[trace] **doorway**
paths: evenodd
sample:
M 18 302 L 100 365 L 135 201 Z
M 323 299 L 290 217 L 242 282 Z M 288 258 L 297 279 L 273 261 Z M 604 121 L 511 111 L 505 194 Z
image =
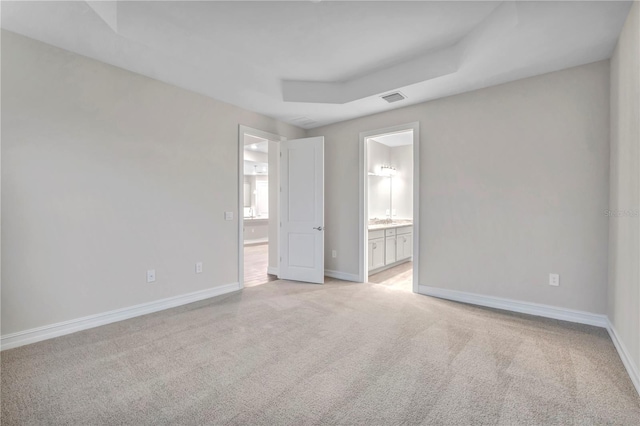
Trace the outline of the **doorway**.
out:
M 242 287 L 251 287 L 277 280 L 278 268 L 278 192 L 279 178 L 278 173 L 279 143 L 286 138 L 241 125 L 239 131 L 238 153 L 239 157 L 239 249 L 239 281 Z
M 418 292 L 419 225 L 419 128 L 418 122 L 360 133 L 360 281 L 379 284 L 400 290 Z

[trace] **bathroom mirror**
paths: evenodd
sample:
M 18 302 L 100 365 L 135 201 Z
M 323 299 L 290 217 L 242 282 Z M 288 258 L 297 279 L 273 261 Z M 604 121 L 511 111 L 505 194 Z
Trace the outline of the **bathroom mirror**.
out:
M 369 218 L 372 219 L 376 218 L 381 219 L 387 218 L 391 213 L 392 206 L 391 193 L 391 180 L 389 177 L 373 175 L 369 175 L 368 180 L 369 190 L 368 205 Z

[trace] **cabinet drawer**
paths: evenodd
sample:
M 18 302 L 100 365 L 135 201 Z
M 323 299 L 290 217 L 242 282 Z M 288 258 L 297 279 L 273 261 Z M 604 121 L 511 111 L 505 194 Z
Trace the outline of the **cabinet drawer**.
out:
M 407 227 L 403 227 L 397 228 L 397 235 L 408 234 L 412 233 L 412 226 L 405 226 Z
M 395 236 L 396 234 L 396 230 L 395 228 L 393 229 L 386 229 L 385 232 L 385 236 Z
M 384 231 L 383 229 L 379 230 L 368 231 L 368 239 L 370 240 L 378 238 L 382 238 L 385 236 Z

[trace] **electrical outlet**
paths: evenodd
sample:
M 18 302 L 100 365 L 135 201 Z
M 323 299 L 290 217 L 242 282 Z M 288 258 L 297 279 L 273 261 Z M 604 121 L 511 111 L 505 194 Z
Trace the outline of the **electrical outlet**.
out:
M 332 258 L 337 258 L 337 250 L 332 250 Z
M 560 284 L 560 279 L 559 274 L 555 274 L 551 273 L 553 274 L 549 274 L 549 285 L 552 286 L 559 286 Z
M 198 274 L 203 272 L 203 263 L 201 262 L 197 262 L 195 266 L 195 272 Z
M 147 283 L 151 283 L 156 281 L 156 273 L 155 269 L 149 269 L 151 270 L 147 270 Z

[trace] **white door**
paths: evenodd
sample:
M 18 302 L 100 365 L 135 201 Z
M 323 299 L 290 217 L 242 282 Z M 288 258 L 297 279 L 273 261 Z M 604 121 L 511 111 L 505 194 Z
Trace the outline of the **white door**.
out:
M 284 279 L 316 283 L 324 283 L 324 137 L 314 137 L 280 142 L 280 177 L 281 187 L 280 208 L 281 224 L 279 236 L 280 250 L 279 278 Z

